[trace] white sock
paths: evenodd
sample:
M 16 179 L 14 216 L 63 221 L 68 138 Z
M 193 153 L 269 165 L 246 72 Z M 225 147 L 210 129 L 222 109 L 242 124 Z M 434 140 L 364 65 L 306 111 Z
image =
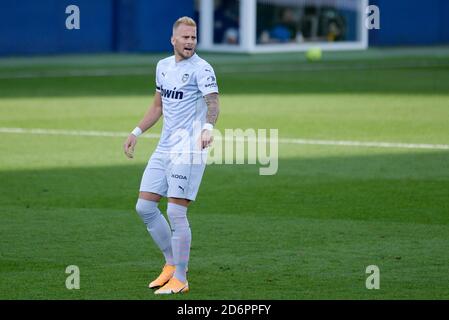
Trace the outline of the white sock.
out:
M 168 203 L 167 208 L 167 214 L 173 230 L 172 241 L 172 245 L 174 261 L 176 267 L 174 276 L 179 280 L 183 282 L 187 282 L 186 275 L 189 260 L 191 241 L 191 231 L 187 217 L 187 207 L 186 207 L 172 203 Z
M 170 227 L 167 221 L 161 213 L 158 207 L 158 202 L 142 199 L 139 198 L 136 205 L 136 210 L 141 217 L 146 226 L 148 231 L 155 242 L 164 255 L 167 264 L 174 265 L 173 253 L 172 251 L 171 238 L 172 236 Z

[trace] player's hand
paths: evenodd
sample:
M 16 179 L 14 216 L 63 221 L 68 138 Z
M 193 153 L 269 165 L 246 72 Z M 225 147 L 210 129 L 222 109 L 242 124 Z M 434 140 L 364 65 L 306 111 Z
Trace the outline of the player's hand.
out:
M 205 129 L 203 129 L 201 135 L 201 148 L 202 150 L 208 147 L 212 144 L 213 140 L 213 138 L 212 131 Z
M 134 148 L 137 142 L 137 139 L 135 135 L 134 134 L 130 134 L 124 144 L 124 152 L 126 156 L 130 159 L 134 158 L 133 157 L 134 152 Z

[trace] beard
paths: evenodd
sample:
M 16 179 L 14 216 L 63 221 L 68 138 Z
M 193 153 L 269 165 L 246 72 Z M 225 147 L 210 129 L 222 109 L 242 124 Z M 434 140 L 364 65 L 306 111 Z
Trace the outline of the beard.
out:
M 181 57 L 184 59 L 187 59 L 191 57 L 195 52 L 195 48 L 192 48 L 191 51 L 184 50 L 184 48 L 180 50 L 176 50 L 176 53 Z

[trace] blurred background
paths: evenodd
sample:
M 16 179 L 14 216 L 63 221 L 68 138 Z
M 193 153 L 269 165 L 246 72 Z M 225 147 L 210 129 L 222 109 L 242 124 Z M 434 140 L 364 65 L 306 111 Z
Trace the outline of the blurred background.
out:
M 191 16 L 201 24 L 200 15 L 201 1 L 186 0 L 159 1 L 141 0 L 36 0 L 1 0 L 0 5 L 0 56 L 70 53 L 145 52 L 162 52 L 171 50 L 169 39 L 171 34 L 170 27 L 177 18 L 184 15 Z M 254 38 L 258 44 L 304 42 L 316 41 L 329 42 L 356 41 L 359 33 L 358 10 L 360 0 L 254 0 L 257 8 L 255 15 Z M 369 46 L 435 45 L 449 43 L 449 2 L 444 0 L 398 0 L 394 1 L 382 0 L 371 0 L 368 4 L 378 6 L 381 10 L 380 23 L 381 29 L 369 31 Z M 213 5 L 212 24 L 207 27 L 213 35 L 213 44 L 236 44 L 240 41 L 239 26 L 247 17 L 240 17 L 240 0 L 203 0 Z M 66 7 L 73 4 L 80 8 L 80 30 L 65 29 Z

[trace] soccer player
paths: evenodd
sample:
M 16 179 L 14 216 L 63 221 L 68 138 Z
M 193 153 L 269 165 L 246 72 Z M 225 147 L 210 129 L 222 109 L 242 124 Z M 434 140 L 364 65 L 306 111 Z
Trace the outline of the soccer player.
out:
M 163 127 L 160 140 L 146 167 L 141 180 L 139 197 L 135 209 L 144 222 L 149 233 L 165 257 L 165 263 L 159 276 L 149 284 L 150 288 L 159 289 L 154 294 L 168 294 L 188 292 L 189 288 L 186 274 L 189 260 L 191 241 L 191 232 L 187 216 L 187 210 L 190 203 L 195 200 L 202 178 L 206 163 L 207 149 L 213 141 L 212 131 L 219 113 L 218 87 L 213 68 L 195 53 L 197 41 L 196 22 L 188 17 L 181 17 L 174 24 L 171 40 L 174 50 L 174 55 L 159 61 L 156 68 L 156 90 L 153 104 L 127 139 L 124 145 L 124 151 L 127 157 L 132 158 L 138 136 L 153 126 L 163 116 Z M 158 208 L 161 197 L 168 197 L 167 212 L 169 224 Z

